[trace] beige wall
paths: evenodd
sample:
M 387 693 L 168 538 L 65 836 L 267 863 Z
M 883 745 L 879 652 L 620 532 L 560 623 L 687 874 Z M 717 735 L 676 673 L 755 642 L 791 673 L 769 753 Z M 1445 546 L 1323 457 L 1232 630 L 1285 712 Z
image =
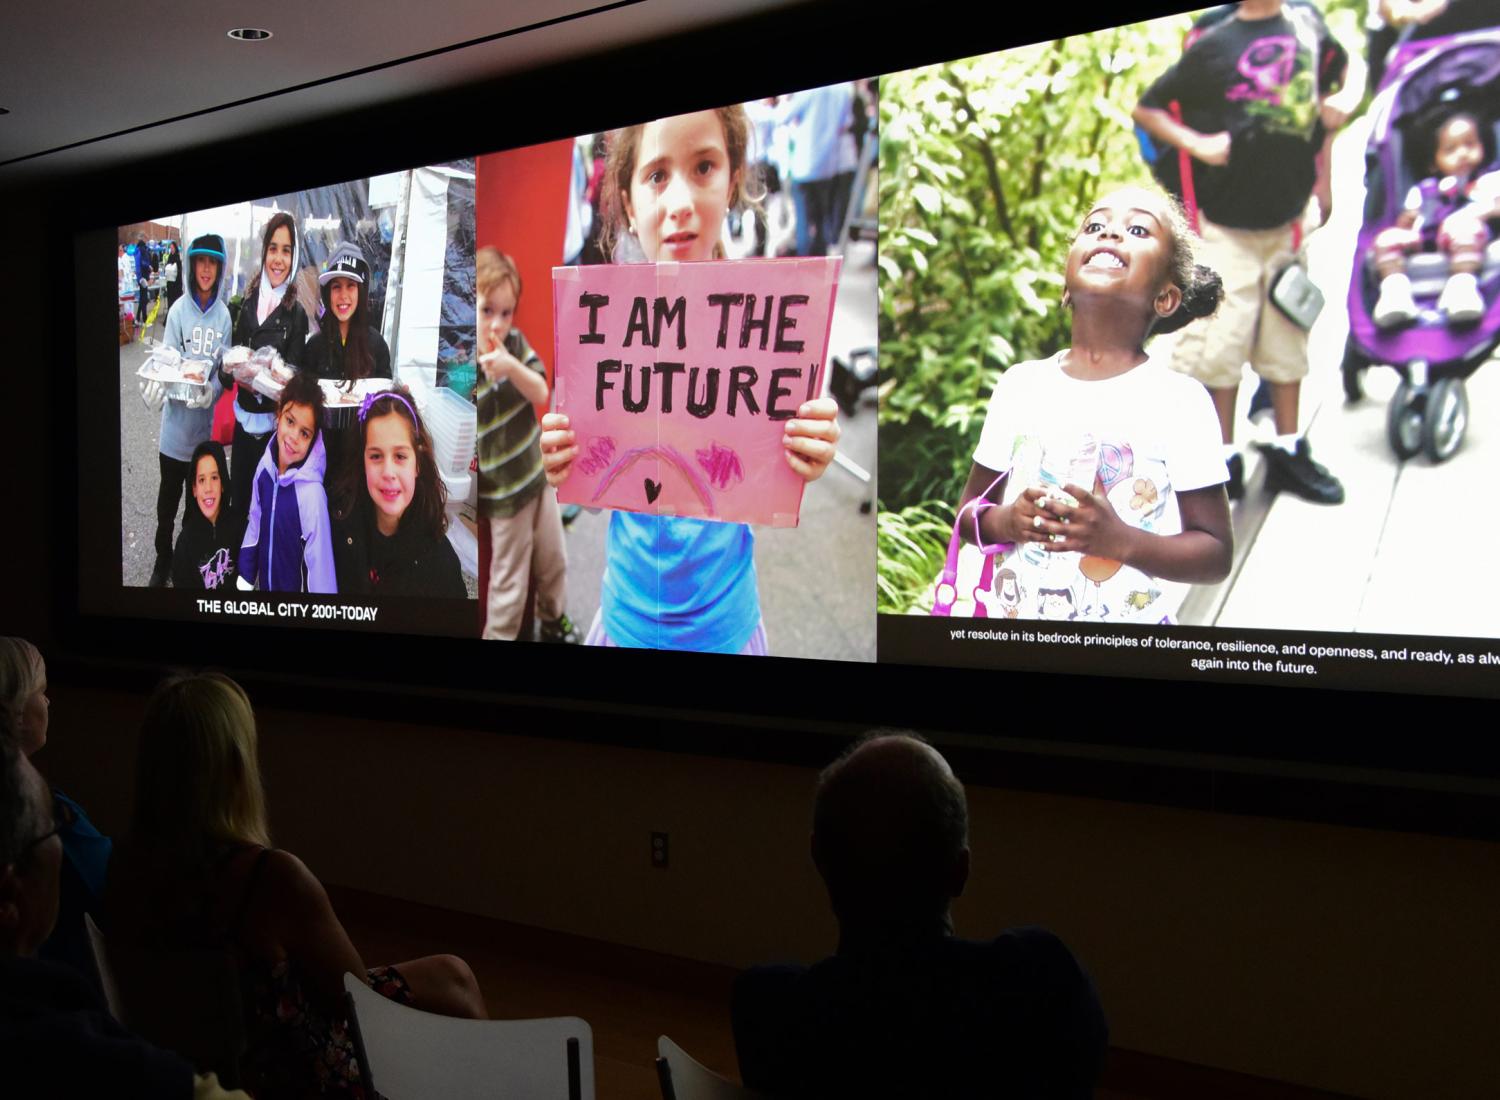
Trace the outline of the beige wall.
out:
M 1117 1046 L 1375 1099 L 1500 1096 L 1500 845 L 975 788 L 971 793 L 975 877 L 956 914 L 960 932 L 978 937 L 1015 923 L 1043 923 L 1062 934 L 1096 975 Z M 807 769 L 601 746 L 486 731 L 449 730 L 268 711 L 261 714 L 265 772 L 277 841 L 301 855 L 327 881 L 427 903 L 708 961 L 738 964 L 773 958 L 812 958 L 828 951 L 834 931 L 806 853 L 807 804 L 814 773 Z M 38 762 L 112 831 L 123 821 L 139 697 L 65 688 L 53 701 L 54 738 Z M 649 832 L 671 832 L 672 868 L 649 868 Z

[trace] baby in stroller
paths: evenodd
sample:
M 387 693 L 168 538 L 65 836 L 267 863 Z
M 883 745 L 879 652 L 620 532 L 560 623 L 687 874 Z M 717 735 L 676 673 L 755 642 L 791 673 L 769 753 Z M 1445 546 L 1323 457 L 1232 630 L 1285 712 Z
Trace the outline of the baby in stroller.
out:
M 1490 236 L 1487 222 L 1500 216 L 1500 173 L 1486 149 L 1484 130 L 1475 115 L 1462 111 L 1447 115 L 1436 129 L 1431 167 L 1433 173 L 1410 188 L 1396 223 L 1381 231 L 1374 239 L 1374 262 L 1381 289 L 1371 317 L 1378 329 L 1390 329 L 1416 320 L 1419 311 L 1406 270 L 1408 252 L 1441 251 L 1449 257 L 1449 276 L 1436 304 L 1450 325 L 1474 324 L 1484 315 L 1486 307 L 1477 279 Z

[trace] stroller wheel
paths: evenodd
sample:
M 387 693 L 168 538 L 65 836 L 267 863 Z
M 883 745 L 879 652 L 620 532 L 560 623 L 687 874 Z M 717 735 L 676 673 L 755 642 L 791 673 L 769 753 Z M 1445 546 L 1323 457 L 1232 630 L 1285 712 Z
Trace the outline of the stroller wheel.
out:
M 1434 384 L 1429 393 L 1422 422 L 1422 449 L 1432 463 L 1441 463 L 1451 457 L 1461 446 L 1467 424 L 1468 404 L 1464 382 L 1457 378 L 1444 378 Z
M 1424 394 L 1414 389 L 1409 382 L 1403 379 L 1390 401 L 1387 418 L 1387 436 L 1391 447 L 1398 457 L 1404 460 L 1414 456 L 1421 450 L 1423 438 L 1423 420 Z

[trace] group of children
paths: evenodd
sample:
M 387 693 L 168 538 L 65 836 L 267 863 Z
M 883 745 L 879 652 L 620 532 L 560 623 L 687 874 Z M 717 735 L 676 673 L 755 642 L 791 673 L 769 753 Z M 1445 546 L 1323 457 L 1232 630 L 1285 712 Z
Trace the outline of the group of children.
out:
M 290 218 L 278 214 L 265 228 L 261 269 L 246 296 L 234 337 L 236 346 L 274 346 L 287 364 L 300 367 L 272 404 L 242 384 L 235 406 L 235 437 L 229 456 L 209 439 L 212 404 L 231 378 L 219 371 L 200 403 L 170 402 L 164 410 L 159 584 L 171 560 L 171 525 L 184 482 L 193 499 L 172 573 L 178 586 L 463 596 L 459 567 L 443 536 L 443 496 L 426 431 L 408 393 L 398 389 L 367 398 L 347 447 L 325 426 L 319 377 L 390 376 L 389 353 L 364 318 L 367 266 L 352 246 L 340 246 L 323 271 L 323 329 L 311 339 L 295 293 L 296 241 Z M 486 247 L 476 255 L 478 501 L 492 544 L 484 636 L 515 639 L 533 583 L 541 638 L 554 641 L 577 640 L 564 608 L 566 561 L 556 492 L 578 453 L 566 415 L 534 413 L 551 398 L 543 364 L 513 321 L 521 293 L 521 274 L 506 255 Z M 588 633 L 589 643 L 764 654 L 768 649 L 756 583 L 752 531 L 745 525 L 616 512 L 610 518 L 600 611 Z M 722 260 L 725 220 L 745 198 L 751 124 L 741 106 L 654 121 L 610 134 L 605 206 L 611 243 L 629 237 L 646 262 Z M 169 318 L 169 343 L 186 354 L 210 358 L 222 352 L 231 324 L 217 293 L 224 263 L 222 240 L 206 235 L 189 248 L 193 292 Z M 784 430 L 785 461 L 806 481 L 819 477 L 832 459 L 839 432 L 836 402 L 821 398 L 803 403 Z
M 367 323 L 369 266 L 356 246 L 340 243 L 321 272 L 322 329 L 308 340 L 309 321 L 296 295 L 296 228 L 290 215 L 278 212 L 265 226 L 260 269 L 247 290 L 236 324 L 218 295 L 226 261 L 222 237 L 205 233 L 188 247 L 189 291 L 169 312 L 163 344 L 186 356 L 215 362 L 198 398 L 166 401 L 160 384 L 146 381 L 141 390 L 149 405 L 161 407 L 156 563 L 150 584 L 188 588 L 466 598 L 458 557 L 446 538 L 445 498 L 427 431 L 408 391 L 399 387 L 368 395 L 357 411 L 357 428 L 330 425 L 320 379 L 391 378 L 390 357 L 382 336 Z M 233 442 L 229 452 L 212 439 L 212 407 L 236 378 L 224 357 L 231 345 L 248 349 L 274 348 L 293 373 L 272 400 L 241 381 L 235 397 Z M 176 546 L 171 535 L 184 488 L 191 499 Z

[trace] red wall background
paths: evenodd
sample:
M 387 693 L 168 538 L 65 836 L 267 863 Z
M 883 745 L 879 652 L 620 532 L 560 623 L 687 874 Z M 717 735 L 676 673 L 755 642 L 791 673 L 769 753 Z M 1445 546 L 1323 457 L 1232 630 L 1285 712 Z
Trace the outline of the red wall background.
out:
M 514 322 L 545 362 L 550 387 L 554 368 L 551 269 L 562 262 L 573 143 L 570 139 L 481 156 L 476 160 L 476 247 L 494 247 L 511 256 L 520 271 L 523 287 Z

